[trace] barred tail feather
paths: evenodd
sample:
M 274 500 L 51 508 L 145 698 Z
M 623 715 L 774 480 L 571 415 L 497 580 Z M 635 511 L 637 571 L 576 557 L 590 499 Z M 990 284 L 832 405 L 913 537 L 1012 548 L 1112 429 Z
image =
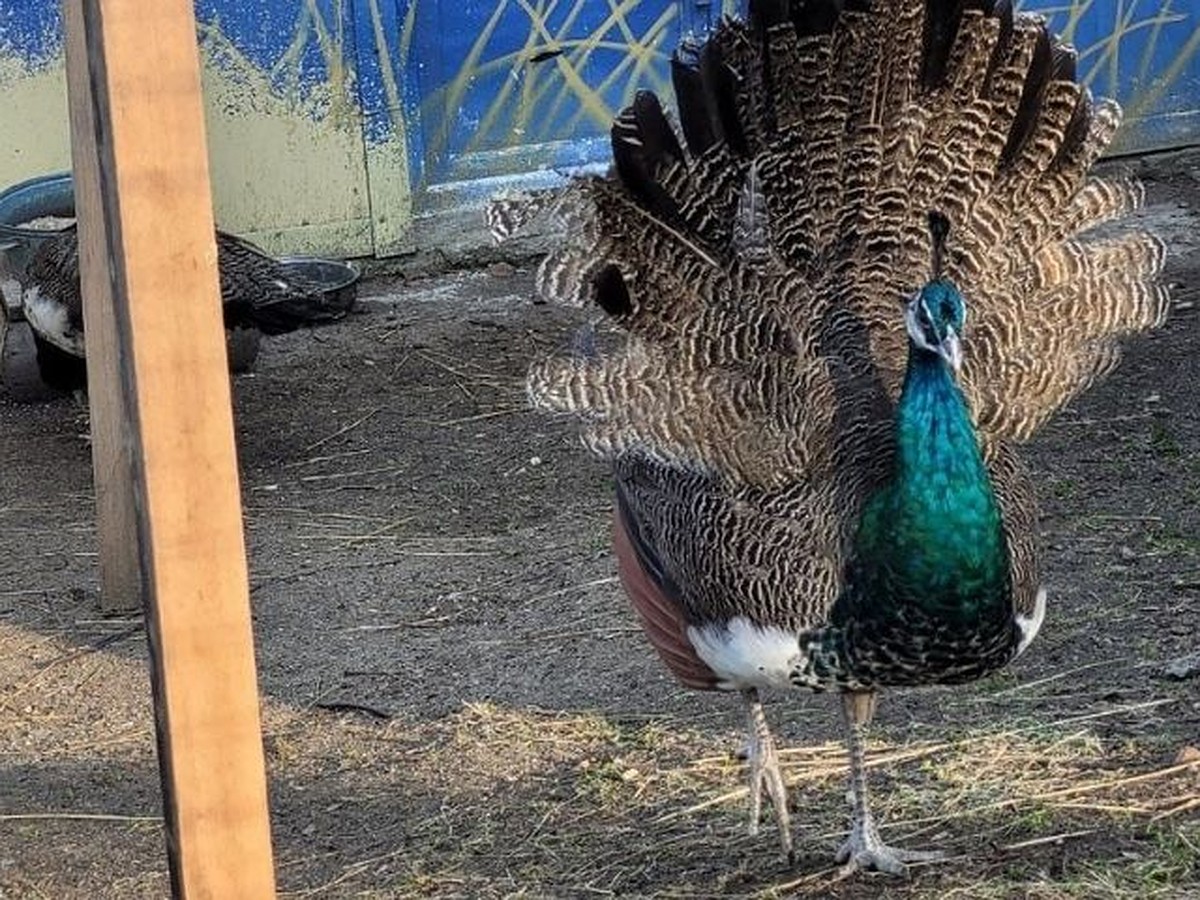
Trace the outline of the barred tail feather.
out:
M 724 21 L 703 45 L 685 45 L 671 62 L 679 126 L 657 97 L 641 93 L 613 125 L 614 174 L 578 181 L 555 201 L 536 195 L 520 213 L 504 203 L 488 214 L 495 233 L 503 235 L 551 207 L 564 225 L 564 243 L 543 265 L 537 281 L 549 300 L 598 305 L 634 338 L 629 349 L 581 370 L 576 364 L 544 364 L 531 377 L 534 402 L 588 416 L 588 442 L 610 454 L 634 447 L 720 469 L 736 479 L 762 484 L 764 459 L 795 479 L 818 458 L 795 447 L 830 440 L 830 416 L 852 421 L 899 387 L 907 347 L 898 305 L 931 275 L 927 211 L 943 211 L 952 225 L 946 269 L 970 304 L 964 383 L 985 444 L 1028 439 L 1056 410 L 1116 364 L 1118 337 L 1162 323 L 1167 307 L 1161 242 L 1138 228 L 1111 225 L 1142 204 L 1141 187 L 1129 179 L 1088 176 L 1121 121 L 1117 104 L 1094 100 L 1076 78 L 1075 52 L 1048 33 L 1042 19 L 1015 13 L 1007 0 L 754 0 L 747 22 Z M 832 405 L 830 415 L 780 417 L 778 411 L 743 402 L 753 379 L 791 379 L 818 370 L 874 373 L 809 399 Z M 740 447 L 748 428 L 766 449 L 754 461 L 715 449 L 723 440 Z M 656 360 L 653 403 L 636 383 L 647 377 L 647 359 Z M 793 386 L 786 381 L 754 392 L 788 397 Z M 789 429 L 787 439 L 773 444 L 779 427 Z M 700 408 L 713 416 L 706 432 Z

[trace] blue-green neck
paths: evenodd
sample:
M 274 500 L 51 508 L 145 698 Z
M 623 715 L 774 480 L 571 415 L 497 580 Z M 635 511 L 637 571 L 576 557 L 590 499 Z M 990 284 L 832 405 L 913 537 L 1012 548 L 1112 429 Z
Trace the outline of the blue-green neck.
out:
M 948 366 L 938 354 L 911 346 L 905 380 L 896 412 L 896 466 L 893 487 L 903 492 L 909 501 L 921 505 L 931 504 L 930 512 L 956 513 L 965 499 L 986 498 L 994 506 L 989 476 L 981 454 L 967 403 Z
M 941 353 L 910 342 L 907 373 L 895 415 L 894 467 L 891 478 L 866 500 L 856 534 L 846 579 L 826 626 L 803 635 L 804 663 L 791 677 L 795 683 L 821 687 L 833 684 L 861 689 L 890 684 L 954 683 L 975 678 L 1004 664 L 1012 655 L 1019 636 L 1013 622 L 1009 555 L 1001 514 L 966 401 Z M 946 355 L 957 357 L 951 344 Z
M 950 369 L 939 355 L 911 345 L 908 367 L 895 419 L 895 467 L 892 481 L 867 502 L 854 550 L 860 578 L 858 602 L 897 607 L 910 606 L 947 624 L 975 622 L 982 615 L 1002 610 L 1008 602 L 1008 554 L 999 510 L 965 399 Z

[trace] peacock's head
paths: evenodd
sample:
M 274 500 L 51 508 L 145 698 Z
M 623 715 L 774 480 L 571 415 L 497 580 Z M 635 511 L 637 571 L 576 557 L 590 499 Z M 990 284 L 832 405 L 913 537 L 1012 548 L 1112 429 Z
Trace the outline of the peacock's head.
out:
M 916 348 L 936 354 L 946 361 L 953 371 L 958 372 L 962 362 L 961 336 L 965 322 L 966 308 L 962 295 L 949 280 L 938 278 L 927 284 L 910 298 L 905 311 L 905 323 L 911 342 Z

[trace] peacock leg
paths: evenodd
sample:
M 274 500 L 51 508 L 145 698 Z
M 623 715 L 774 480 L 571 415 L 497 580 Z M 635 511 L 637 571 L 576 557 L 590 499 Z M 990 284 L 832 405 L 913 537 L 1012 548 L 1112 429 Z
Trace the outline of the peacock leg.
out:
M 780 769 L 777 751 L 757 690 L 752 688 L 742 692 L 747 706 L 749 725 L 748 761 L 750 766 L 750 811 L 749 832 L 752 836 L 758 834 L 763 792 L 767 793 L 774 808 L 779 829 L 781 844 L 790 864 L 795 860 L 786 789 Z
M 89 397 L 85 389 L 76 389 L 71 392 L 76 409 L 75 421 L 76 427 L 80 430 L 77 437 L 89 446 L 91 442 L 90 423 L 90 412 Z
M 937 851 L 914 851 L 888 847 L 880 838 L 869 806 L 864 755 L 864 732 L 874 713 L 876 695 L 872 692 L 844 692 L 843 696 L 843 719 L 846 727 L 850 764 L 850 778 L 854 806 L 852 828 L 849 838 L 839 847 L 836 857 L 837 862 L 846 864 L 849 870 L 874 870 L 900 876 L 906 872 L 906 863 L 933 861 L 943 858 L 944 854 Z

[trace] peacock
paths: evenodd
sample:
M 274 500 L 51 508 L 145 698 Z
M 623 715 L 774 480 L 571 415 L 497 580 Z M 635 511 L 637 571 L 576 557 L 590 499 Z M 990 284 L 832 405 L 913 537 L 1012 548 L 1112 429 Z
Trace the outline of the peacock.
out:
M 1018 450 L 1052 414 L 1117 364 L 1119 337 L 1162 324 L 1168 311 L 1162 242 L 1124 217 L 1144 201 L 1135 180 L 1090 174 L 1119 124 L 1117 104 L 1094 100 L 1076 78 L 1076 56 L 1039 18 L 1015 12 L 1007 0 L 754 0 L 744 20 L 724 19 L 703 41 L 686 40 L 670 62 L 679 126 L 653 93 L 640 92 L 611 126 L 613 165 L 604 177 L 577 177 L 564 192 L 501 197 L 487 211 L 493 232 L 502 239 L 538 217 L 559 227 L 560 240 L 538 268 L 538 289 L 548 300 L 598 308 L 623 337 L 609 350 L 592 336 L 531 367 L 526 388 L 534 406 L 581 419 L 584 444 L 612 464 L 616 490 L 614 545 L 618 573 L 651 645 L 687 688 L 740 692 L 749 717 L 750 832 L 757 830 L 764 793 L 774 808 L 783 849 L 794 854 L 785 785 L 759 693 L 765 688 L 840 692 L 853 800 L 851 831 L 835 856 L 849 868 L 894 873 L 939 854 L 887 847 L 871 812 L 864 766 L 864 734 L 882 688 L 969 682 L 1006 665 L 1029 646 L 1044 621 L 1047 594 L 1040 581 L 1034 489 Z
M 345 314 L 346 306 L 328 301 L 321 285 L 299 278 L 278 261 L 247 240 L 219 230 L 216 235 L 220 287 L 224 321 L 233 348 L 234 335 L 246 333 L 276 335 L 295 330 L 304 325 L 336 320 Z M 86 389 L 86 371 L 77 227 L 72 225 L 40 244 L 28 266 L 22 286 L 22 309 L 33 333 L 40 375 L 47 385 L 67 392 Z

